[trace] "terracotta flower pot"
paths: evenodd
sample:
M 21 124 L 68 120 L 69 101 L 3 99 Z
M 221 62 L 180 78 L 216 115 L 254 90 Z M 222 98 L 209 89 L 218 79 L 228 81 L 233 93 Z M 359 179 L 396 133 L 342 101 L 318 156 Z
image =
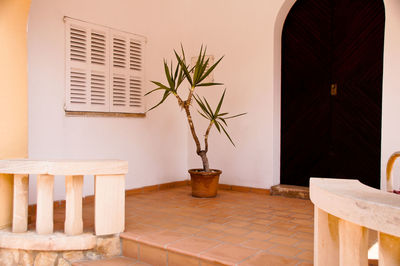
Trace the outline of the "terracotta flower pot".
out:
M 191 169 L 187 171 L 191 174 L 192 196 L 197 197 L 205 198 L 216 197 L 218 188 L 219 177 L 222 171 L 215 169 L 211 169 L 211 172 L 205 172 L 201 169 Z

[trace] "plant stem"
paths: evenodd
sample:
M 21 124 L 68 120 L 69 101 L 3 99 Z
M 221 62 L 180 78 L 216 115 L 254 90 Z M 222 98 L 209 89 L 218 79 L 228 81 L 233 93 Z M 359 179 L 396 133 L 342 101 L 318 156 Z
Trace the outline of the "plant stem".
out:
M 183 107 L 185 111 L 187 118 L 188 123 L 191 131 L 192 136 L 196 145 L 196 153 L 201 157 L 203 166 L 203 170 L 206 172 L 210 172 L 208 159 L 206 154 L 208 150 L 208 144 L 207 139 L 209 131 L 210 127 L 211 129 L 211 124 L 208 129 L 205 140 L 206 149 L 201 151 L 201 147 L 200 142 L 197 136 L 190 112 L 190 107 L 191 99 L 193 95 L 193 92 L 195 87 L 191 87 L 189 95 L 187 100 L 183 102 Z M 180 98 L 178 98 L 178 102 L 180 103 Z
M 184 106 L 184 102 L 180 97 L 178 94 L 174 93 L 173 93 L 177 99 L 179 107 L 180 106 L 183 110 Z
M 212 121 L 210 121 L 210 123 L 206 131 L 204 138 L 205 146 L 205 150 L 204 150 L 206 154 L 208 151 L 208 137 L 212 126 L 214 122 Z
M 203 165 L 203 170 L 206 172 L 210 172 L 209 164 L 207 156 L 205 151 L 201 151 L 199 155 L 201 157 Z
M 188 106 L 190 106 L 192 99 L 195 87 L 194 84 L 190 89 L 190 91 L 188 97 L 186 101 Z
M 184 105 L 184 108 L 186 113 L 187 119 L 191 132 L 191 133 L 196 145 L 196 152 L 199 156 L 200 155 L 201 149 L 200 143 L 196 133 L 195 130 L 194 126 L 190 112 L 189 107 L 186 102 Z

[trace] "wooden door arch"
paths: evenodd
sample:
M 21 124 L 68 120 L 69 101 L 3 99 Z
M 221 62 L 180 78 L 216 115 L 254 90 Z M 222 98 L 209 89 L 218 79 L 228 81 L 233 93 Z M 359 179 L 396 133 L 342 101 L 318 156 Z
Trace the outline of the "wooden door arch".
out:
M 281 133 L 281 184 L 308 185 L 308 179 L 313 176 L 333 178 L 355 178 L 368 185 L 378 188 L 380 184 L 381 120 L 382 98 L 383 48 L 385 15 L 383 0 L 298 0 L 293 6 L 286 18 L 282 33 Z

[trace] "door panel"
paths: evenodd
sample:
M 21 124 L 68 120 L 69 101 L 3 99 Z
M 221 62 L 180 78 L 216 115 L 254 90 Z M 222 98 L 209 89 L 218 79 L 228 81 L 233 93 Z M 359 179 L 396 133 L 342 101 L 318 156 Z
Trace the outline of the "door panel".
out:
M 329 144 L 329 113 L 324 112 L 329 108 L 330 103 L 329 96 L 321 90 L 315 90 L 329 85 L 329 63 L 330 59 L 325 56 L 330 50 L 330 34 L 325 29 L 330 27 L 330 21 L 326 20 L 329 2 L 325 0 L 314 3 L 307 1 L 298 1 L 293 8 L 297 12 L 291 12 L 286 19 L 284 28 L 290 27 L 291 31 L 286 31 L 282 38 L 282 65 L 286 68 L 282 70 L 282 104 L 281 115 L 282 119 L 281 130 L 282 151 L 281 162 L 281 183 L 297 185 L 303 185 L 304 180 L 298 178 L 299 174 L 304 175 L 324 176 L 328 175 L 326 163 L 328 163 L 327 153 Z M 311 128 L 314 134 L 309 134 Z
M 381 110 L 382 90 L 384 11 L 382 0 L 298 0 L 286 19 L 282 36 L 282 68 L 281 153 L 281 184 L 308 185 L 309 177 L 316 176 L 338 178 L 356 178 L 370 186 L 379 187 L 380 177 Z M 330 96 L 330 86 L 333 82 L 338 85 L 337 95 Z

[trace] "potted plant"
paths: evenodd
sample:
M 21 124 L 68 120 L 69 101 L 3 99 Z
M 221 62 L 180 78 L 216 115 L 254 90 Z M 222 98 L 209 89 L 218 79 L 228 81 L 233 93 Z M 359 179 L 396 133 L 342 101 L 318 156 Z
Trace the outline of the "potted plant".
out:
M 223 57 L 222 57 L 213 64 L 209 64 L 209 59 L 205 59 L 206 55 L 206 50 L 201 47 L 198 58 L 194 66 L 187 65 L 183 47 L 181 45 L 182 54 L 180 55 L 174 50 L 175 55 L 177 62 L 174 68 L 172 61 L 170 67 L 164 59 L 164 67 L 167 84 L 165 85 L 157 81 L 151 81 L 158 87 L 145 94 L 147 95 L 159 90 L 164 92 L 163 96 L 159 103 L 152 107 L 149 111 L 159 106 L 171 95 L 175 96 L 180 107 L 185 111 L 187 120 L 196 148 L 197 155 L 201 157 L 203 169 L 190 169 L 189 172 L 191 176 L 192 195 L 196 197 L 215 197 L 217 193 L 219 177 L 222 171 L 215 169 L 210 169 L 207 156 L 208 148 L 208 138 L 210 131 L 214 125 L 220 133 L 223 132 L 234 146 L 234 144 L 225 127 L 227 126 L 227 120 L 246 114 L 242 113 L 237 115 L 229 116 L 227 112 L 221 112 L 221 108 L 225 94 L 225 89 L 215 110 L 211 107 L 206 98 L 202 98 L 196 94 L 198 87 L 209 87 L 217 85 L 222 85 L 222 83 L 206 82 L 206 78 L 212 73 Z M 194 101 L 199 107 L 198 111 L 200 115 L 210 121 L 204 135 L 204 148 L 202 148 L 192 120 L 191 110 Z M 182 98 L 178 93 L 179 88 L 186 79 L 189 85 L 186 99 Z

